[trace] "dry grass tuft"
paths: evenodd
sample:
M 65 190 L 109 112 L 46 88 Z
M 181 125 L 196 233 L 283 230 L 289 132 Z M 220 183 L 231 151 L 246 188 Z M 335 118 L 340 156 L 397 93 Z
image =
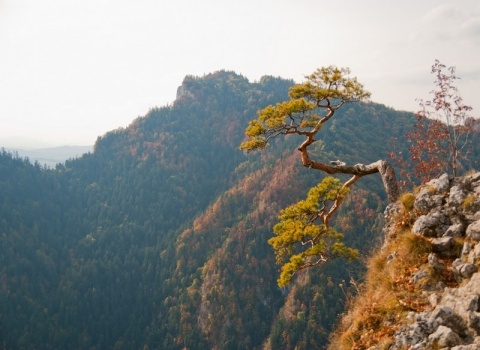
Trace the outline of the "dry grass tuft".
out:
M 409 231 L 405 231 L 371 257 L 367 264 L 368 268 L 364 283 L 360 292 L 350 303 L 349 311 L 343 318 L 337 332 L 331 339 L 330 349 L 342 350 L 351 349 L 367 349 L 374 345 L 379 349 L 387 349 L 393 340 L 394 333 L 400 326 L 408 311 L 423 311 L 428 304 L 419 287 L 413 284 L 411 277 L 421 266 L 426 264 L 428 255 L 431 251 L 431 245 L 425 238 L 413 234 Z
M 397 241 L 393 244 L 395 247 L 398 254 L 403 260 L 403 265 L 409 266 L 418 264 L 424 261 L 426 257 L 432 250 L 431 243 L 427 239 L 422 236 L 416 235 L 410 232 L 408 232 L 399 237 Z
M 475 204 L 476 200 L 476 196 L 472 194 L 470 194 L 463 200 L 462 204 L 462 208 L 467 211 L 471 210 Z
M 400 196 L 399 200 L 402 205 L 404 210 L 408 212 L 410 212 L 413 210 L 414 206 L 415 198 L 416 198 L 414 194 L 409 192 L 406 192 Z
M 469 170 L 465 173 L 465 176 L 470 176 L 475 174 L 479 171 L 475 169 L 471 169 Z

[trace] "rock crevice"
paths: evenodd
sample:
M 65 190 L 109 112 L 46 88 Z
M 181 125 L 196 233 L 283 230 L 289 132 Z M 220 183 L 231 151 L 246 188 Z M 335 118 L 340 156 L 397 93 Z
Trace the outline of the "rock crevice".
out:
M 410 311 L 402 327 L 398 328 L 394 335 L 394 339 L 389 349 L 393 350 L 408 349 L 416 350 L 425 349 L 450 349 L 457 350 L 480 349 L 480 273 L 478 269 L 480 262 L 480 172 L 459 178 L 451 179 L 446 174 L 424 185 L 416 195 L 412 210 L 413 214 L 411 230 L 415 234 L 425 237 L 432 244 L 432 252 L 428 257 L 427 267 L 437 271 L 448 269 L 457 283 L 453 288 L 440 283 L 433 288 L 425 288 L 422 292 L 431 305 L 421 312 Z M 385 231 L 388 242 L 392 235 L 389 231 L 395 225 L 392 221 L 398 218 L 399 206 L 402 204 L 396 203 L 397 208 L 390 208 L 386 212 L 386 220 Z M 412 278 L 414 282 L 427 273 L 427 269 L 416 271 Z

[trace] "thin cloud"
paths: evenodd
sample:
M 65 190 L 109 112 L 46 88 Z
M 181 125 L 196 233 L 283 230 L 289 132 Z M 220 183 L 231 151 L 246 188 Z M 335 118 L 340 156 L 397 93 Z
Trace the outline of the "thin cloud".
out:
M 220 69 L 234 70 L 254 81 L 266 74 L 299 80 L 318 67 L 331 64 L 351 68 L 353 73 L 373 94 L 373 100 L 404 110 L 417 110 L 415 98 L 422 97 L 432 89 L 431 66 L 436 58 L 447 66 L 456 65 L 466 101 L 479 101 L 473 94 L 477 91 L 480 53 L 480 1 L 427 0 L 416 2 L 365 0 L 343 0 L 341 9 L 328 0 L 254 0 L 234 1 L 227 6 L 220 0 L 191 1 L 187 0 L 170 1 L 96 0 L 0 0 L 0 139 L 16 134 L 39 136 L 62 144 L 61 138 L 83 144 L 93 143 L 97 136 L 109 130 L 124 126 L 153 106 L 172 102 L 178 86 L 186 74 L 201 75 Z
M 461 27 L 461 34 L 464 36 L 465 40 L 469 41 L 472 45 L 479 45 L 480 43 L 480 16 L 477 17 L 469 19 L 462 24 Z
M 430 11 L 423 17 L 422 24 L 423 24 L 422 29 L 426 35 L 425 39 L 430 40 L 434 38 L 440 39 L 444 41 L 462 41 L 474 44 L 480 42 L 480 5 L 475 8 L 470 8 L 467 12 L 464 7 L 459 7 L 452 4 L 445 4 L 436 7 Z

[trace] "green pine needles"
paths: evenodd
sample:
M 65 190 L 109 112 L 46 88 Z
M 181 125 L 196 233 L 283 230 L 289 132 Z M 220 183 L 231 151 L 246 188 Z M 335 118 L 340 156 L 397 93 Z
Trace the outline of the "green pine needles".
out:
M 394 170 L 385 160 L 379 160 L 370 164 L 357 163 L 353 165 L 349 165 L 339 160 L 315 159 L 309 149 L 319 138 L 319 134 L 323 127 L 344 104 L 369 100 L 370 95 L 350 72 L 349 68 L 338 68 L 334 66 L 321 67 L 307 77 L 304 83 L 294 85 L 289 91 L 289 97 L 286 101 L 269 106 L 259 111 L 256 119 L 250 121 L 245 131 L 245 139 L 240 148 L 247 152 L 264 149 L 272 139 L 288 135 L 296 135 L 302 139 L 298 149 L 303 166 L 332 175 L 337 174 L 346 174 L 352 177 L 343 183 L 338 179 L 328 176 L 321 183 L 310 190 L 306 199 L 284 209 L 279 216 L 279 222 L 274 228 L 274 237 L 268 241 L 275 251 L 277 263 L 281 264 L 281 274 L 277 284 L 283 287 L 290 283 L 293 275 L 299 270 L 317 265 L 333 257 L 353 258 L 358 255 L 357 251 L 346 246 L 343 242 L 343 236 L 330 227 L 328 222 L 341 204 L 350 187 L 361 177 L 380 172 L 389 199 L 394 202 L 398 196 Z
M 289 93 L 290 100 L 268 106 L 259 112 L 257 119 L 250 121 L 245 133 L 248 139 L 241 144 L 240 148 L 248 152 L 265 148 L 270 140 L 280 135 L 295 134 L 307 136 L 316 134 L 324 123 L 332 116 L 335 110 L 339 108 L 345 103 L 365 100 L 369 98 L 370 93 L 364 90 L 362 85 L 353 77 L 349 77 L 350 72 L 349 68 L 339 68 L 331 66 L 318 69 L 312 74 L 306 77 L 307 82 L 293 86 Z
M 281 288 L 290 283 L 293 276 L 297 271 L 320 264 L 333 257 L 341 257 L 352 259 L 358 257 L 358 252 L 354 249 L 347 247 L 343 241 L 343 235 L 328 226 L 328 222 L 338 202 L 342 200 L 348 192 L 348 188 L 344 187 L 340 180 L 329 176 L 316 186 L 310 189 L 306 198 L 282 210 L 279 216 L 279 221 L 273 228 L 275 236 L 268 241 L 275 251 L 277 263 L 282 265 L 278 283 Z

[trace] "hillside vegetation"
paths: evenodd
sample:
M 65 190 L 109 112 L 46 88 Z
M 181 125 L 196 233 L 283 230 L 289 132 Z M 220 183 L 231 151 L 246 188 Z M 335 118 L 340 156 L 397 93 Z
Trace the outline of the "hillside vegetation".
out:
M 254 118 L 257 110 L 285 99 L 292 81 L 269 76 L 253 83 L 233 72 L 220 71 L 203 77 L 185 77 L 174 105 L 154 108 L 146 115 L 136 119 L 128 127 L 112 131 L 98 138 L 93 152 L 49 170 L 3 151 L 0 156 L 0 343 L 7 349 L 141 349 L 308 349 L 324 347 L 344 305 L 345 297 L 352 289 L 350 282 L 363 274 L 362 259 L 350 264 L 340 260 L 298 274 L 290 288 L 279 289 L 276 283 L 278 273 L 273 253 L 267 242 L 280 209 L 298 200 L 321 179 L 319 174 L 301 166 L 294 156 L 296 141 L 290 138 L 280 141 L 260 155 L 247 155 L 239 150 L 248 121 Z M 360 103 L 338 110 L 338 118 L 323 131 L 313 151 L 327 159 L 367 163 L 385 157 L 392 137 L 400 139 L 411 127 L 414 116 L 373 103 Z M 360 250 L 363 256 L 380 244 L 386 199 L 380 178 L 370 177 L 361 179 L 345 200 L 332 225 L 345 235 L 348 244 Z M 397 148 L 405 150 L 407 146 L 397 140 Z
M 477 271 L 480 265 L 480 179 L 480 173 L 476 172 L 453 180 L 446 174 L 429 182 L 412 193 L 405 193 L 399 201 L 389 207 L 385 231 L 387 239 L 383 247 L 369 259 L 366 280 L 358 296 L 354 299 L 330 345 L 330 349 L 389 349 L 393 350 L 410 349 L 451 349 L 460 350 L 480 348 L 480 275 Z

